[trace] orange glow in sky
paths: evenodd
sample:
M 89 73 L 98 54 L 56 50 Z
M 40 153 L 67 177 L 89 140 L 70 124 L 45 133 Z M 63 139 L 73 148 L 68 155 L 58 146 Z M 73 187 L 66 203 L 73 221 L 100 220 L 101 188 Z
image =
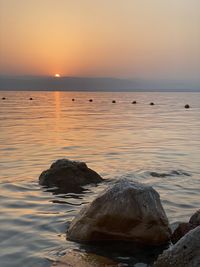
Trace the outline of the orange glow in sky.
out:
M 182 77 L 190 79 L 199 77 L 200 69 L 200 33 L 199 29 L 200 21 L 200 0 L 125 0 L 79 0 L 75 1 L 37 0 L 0 0 L 0 74 L 28 75 L 50 75 L 59 72 L 64 76 L 106 76 L 144 78 L 170 78 L 174 79 Z

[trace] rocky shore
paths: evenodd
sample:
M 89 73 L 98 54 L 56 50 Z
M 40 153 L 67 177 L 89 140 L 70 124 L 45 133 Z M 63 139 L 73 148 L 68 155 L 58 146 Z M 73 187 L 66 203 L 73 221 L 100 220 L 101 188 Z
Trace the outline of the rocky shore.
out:
M 97 242 L 101 247 L 110 242 L 125 242 L 138 248 L 145 251 L 154 248 L 161 248 L 161 254 L 148 266 L 159 267 L 200 267 L 200 213 L 199 209 L 187 222 L 178 223 L 173 231 L 171 229 L 163 207 L 162 206 L 158 192 L 150 186 L 126 179 L 120 179 L 111 184 L 102 192 L 89 204 L 83 207 L 79 214 L 73 219 L 67 231 L 67 239 L 76 242 L 86 244 L 90 246 Z M 86 163 L 61 159 L 52 164 L 50 168 L 42 173 L 39 178 L 39 183 L 48 187 L 55 187 L 58 192 L 68 193 L 69 192 L 82 192 L 86 184 L 95 184 L 105 181 L 102 177 L 94 171 L 87 167 Z M 59 258 L 52 266 L 90 267 L 121 266 L 127 266 L 104 257 L 89 253 L 80 251 L 72 251 L 67 253 L 64 257 Z M 168 248 L 163 251 L 163 247 Z

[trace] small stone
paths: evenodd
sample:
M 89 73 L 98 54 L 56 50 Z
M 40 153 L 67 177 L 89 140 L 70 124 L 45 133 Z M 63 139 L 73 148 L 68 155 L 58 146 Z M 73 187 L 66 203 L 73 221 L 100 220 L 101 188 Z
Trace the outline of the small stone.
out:
M 174 245 L 179 240 L 187 233 L 191 230 L 195 228 L 196 227 L 189 223 L 179 223 L 178 227 L 176 228 L 171 237 L 171 240 Z
M 200 210 L 197 210 L 191 217 L 189 221 L 189 223 L 195 226 L 199 226 L 200 224 Z
M 191 217 L 188 223 L 184 222 L 178 223 L 178 224 L 171 237 L 171 240 L 173 243 L 174 244 L 179 240 L 187 233 L 191 230 L 195 228 L 200 225 L 200 210 L 197 210 Z

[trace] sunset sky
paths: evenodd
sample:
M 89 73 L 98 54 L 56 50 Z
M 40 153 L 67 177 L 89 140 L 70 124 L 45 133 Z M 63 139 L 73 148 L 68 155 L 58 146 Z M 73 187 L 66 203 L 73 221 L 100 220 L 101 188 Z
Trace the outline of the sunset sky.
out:
M 63 76 L 104 76 L 155 79 L 159 78 L 166 79 L 174 79 L 199 80 L 200 72 L 200 0 L 195 0 L 0 0 L 0 74 L 17 75 L 53 75 L 57 73 Z

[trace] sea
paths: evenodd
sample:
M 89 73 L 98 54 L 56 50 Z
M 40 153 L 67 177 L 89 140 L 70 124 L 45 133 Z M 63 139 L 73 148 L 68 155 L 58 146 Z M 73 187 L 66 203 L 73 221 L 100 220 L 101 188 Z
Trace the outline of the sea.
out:
M 98 194 L 108 186 L 107 182 L 103 183 L 98 186 L 87 186 L 82 194 L 57 194 L 52 190 L 39 185 L 38 178 L 42 171 L 48 169 L 52 162 L 64 158 L 86 162 L 88 166 L 100 174 L 107 181 L 111 182 L 122 178 L 126 178 L 153 186 L 159 194 L 170 224 L 180 221 L 188 221 L 191 215 L 200 208 L 200 93 L 162 92 L 48 92 L 10 92 L 0 91 L 0 267 L 46 267 L 51 266 L 53 261 L 73 249 L 78 249 L 82 251 L 93 250 L 98 254 L 106 255 L 128 266 L 142 267 L 151 266 L 151 261 L 145 256 L 135 252 L 130 246 L 126 249 L 114 246 L 106 247 L 96 247 L 86 246 L 66 240 L 66 230 L 70 222 L 79 212 L 82 207 L 93 200 Z M 191 108 L 185 109 L 185 104 L 189 104 Z M 137 101 L 136 105 L 131 103 Z M 149 104 L 154 101 L 154 105 Z

